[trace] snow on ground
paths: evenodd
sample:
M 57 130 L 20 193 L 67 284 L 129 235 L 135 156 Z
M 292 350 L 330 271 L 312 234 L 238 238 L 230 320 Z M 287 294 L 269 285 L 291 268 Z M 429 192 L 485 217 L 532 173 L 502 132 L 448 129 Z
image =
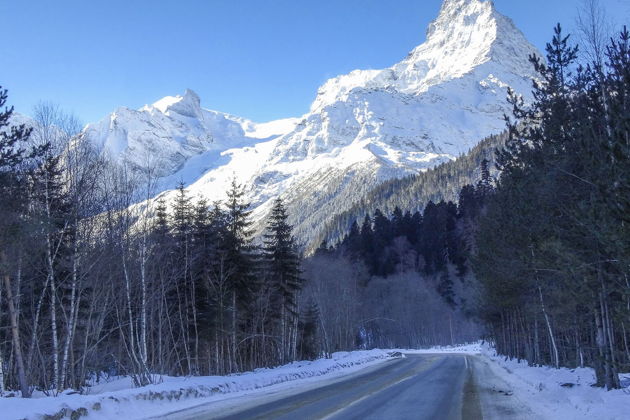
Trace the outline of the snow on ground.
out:
M 483 345 L 481 353 L 483 357 L 493 362 L 489 365 L 495 373 L 513 387 L 513 392 L 522 401 L 526 401 L 529 407 L 543 418 L 558 420 L 576 420 L 587 419 L 610 420 L 622 420 L 630 418 L 630 374 L 621 375 L 625 389 L 610 391 L 590 386 L 596 382 L 594 370 L 590 368 L 563 369 L 556 369 L 549 367 L 530 367 L 525 361 L 509 360 L 499 355 L 487 345 Z
M 479 385 L 482 402 L 487 415 L 512 407 L 514 412 L 530 410 L 527 418 L 565 420 L 597 419 L 602 420 L 618 420 L 630 418 L 630 374 L 621 375 L 625 389 L 608 391 L 590 386 L 595 382 L 594 370 L 587 368 L 572 369 L 528 366 L 526 362 L 520 362 L 500 356 L 486 343 L 475 343 L 466 345 L 415 350 L 377 350 L 335 353 L 331 359 L 297 362 L 276 368 L 258 369 L 253 372 L 227 376 L 177 378 L 173 377 L 159 377 L 160 383 L 140 388 L 133 388 L 130 378 L 124 377 L 95 384 L 87 395 L 65 393 L 57 397 L 46 397 L 37 392 L 33 399 L 0 398 L 0 419 L 43 419 L 47 415 L 66 414 L 55 418 L 68 418 L 109 419 L 114 418 L 141 419 L 212 402 L 217 402 L 240 396 L 256 396 L 269 391 L 293 388 L 297 386 L 316 386 L 332 379 L 342 377 L 388 360 L 398 352 L 409 354 L 451 354 L 474 355 L 475 379 Z
M 526 361 L 511 360 L 497 354 L 495 350 L 486 343 L 476 343 L 461 346 L 441 347 L 419 350 L 397 350 L 409 354 L 459 353 L 478 356 L 479 361 L 476 365 L 475 373 L 477 381 L 492 390 L 495 395 L 491 398 L 501 398 L 505 401 L 511 397 L 515 409 L 525 407 L 531 409 L 538 419 L 569 420 L 593 419 L 602 420 L 630 420 L 630 374 L 621 374 L 622 384 L 625 388 L 620 390 L 608 391 L 590 386 L 595 382 L 595 374 L 592 368 L 556 369 L 549 367 L 529 367 Z
M 238 395 L 246 395 L 277 387 L 317 382 L 350 374 L 359 370 L 391 359 L 391 352 L 382 350 L 343 352 L 334 353 L 331 359 L 295 362 L 281 367 L 258 369 L 252 372 L 227 376 L 197 377 L 160 377 L 160 383 L 139 388 L 132 388 L 131 378 L 120 378 L 93 386 L 89 395 L 65 393 L 56 397 L 48 397 L 36 392 L 33 399 L 12 398 L 0 398 L 0 417 L 4 420 L 64 418 L 79 419 L 86 415 L 88 419 L 110 419 L 114 418 L 141 419 L 159 415 L 165 412 L 187 408 L 212 401 L 218 401 Z

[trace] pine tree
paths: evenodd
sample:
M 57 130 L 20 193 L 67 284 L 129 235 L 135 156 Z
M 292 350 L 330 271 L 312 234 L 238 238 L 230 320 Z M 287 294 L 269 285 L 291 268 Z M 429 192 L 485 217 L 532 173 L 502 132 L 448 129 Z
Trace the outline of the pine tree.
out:
M 20 388 L 22 397 L 27 398 L 31 395 L 23 353 L 21 335 L 19 306 L 20 290 L 14 290 L 13 280 L 9 271 L 10 267 L 9 258 L 18 254 L 16 251 L 18 239 L 29 230 L 28 222 L 24 215 L 28 214 L 29 199 L 27 193 L 29 171 L 46 152 L 50 148 L 49 144 L 27 150 L 27 143 L 32 130 L 23 126 L 11 126 L 11 119 L 13 112 L 13 108 L 6 108 L 7 97 L 7 91 L 0 88 L 0 108 L 5 107 L 0 112 L 0 198 L 0 255 L 0 272 L 5 290 L 10 322 L 11 339 L 15 360 L 15 367 L 18 377 L 17 381 Z
M 361 257 L 360 230 L 356 220 L 352 224 L 349 231 L 347 236 L 344 239 L 342 244 L 344 249 L 348 254 L 351 258 L 356 259 Z
M 279 319 L 280 324 L 281 350 L 282 357 L 280 361 L 284 363 L 297 357 L 297 321 L 298 317 L 297 296 L 301 287 L 300 268 L 300 260 L 292 233 L 292 227 L 287 223 L 288 216 L 282 200 L 279 198 L 274 201 L 274 205 L 271 212 L 264 237 L 264 259 L 267 275 L 272 292 L 272 306 L 276 315 Z
M 603 102 L 601 108 L 608 111 L 609 115 L 606 121 L 608 138 L 603 142 L 599 143 L 603 149 L 610 173 L 598 181 L 599 187 L 608 204 L 618 217 L 630 224 L 630 162 L 630 134 L 630 33 L 625 26 L 618 39 L 613 41 L 607 49 L 606 55 L 609 63 L 610 71 L 603 83 L 605 84 L 605 88 L 600 90 L 608 91 L 608 96 L 599 95 Z
M 207 201 L 202 198 L 195 203 L 192 213 L 192 252 L 191 285 L 194 289 L 195 325 L 195 332 L 199 340 L 203 340 L 207 344 L 212 338 L 215 326 L 213 313 L 211 309 L 212 293 L 207 280 L 212 270 L 212 262 L 216 255 L 217 238 L 212 229 L 212 220 Z M 198 352 L 202 350 L 197 348 Z
M 405 236 L 405 220 L 404 215 L 401 209 L 397 205 L 393 212 L 391 221 L 392 237 L 398 237 Z
M 373 247 L 375 254 L 378 249 L 378 254 L 371 263 L 371 272 L 376 275 L 384 276 L 393 273 L 395 270 L 395 265 L 392 258 L 389 256 L 388 248 L 393 238 L 393 233 L 392 224 L 390 221 L 381 210 L 377 209 L 374 214 L 373 221 Z
M 323 240 L 315 251 L 314 255 L 319 256 L 327 255 L 328 254 L 330 250 L 328 244 L 326 240 Z
M 374 249 L 373 247 L 374 235 L 372 228 L 372 223 L 369 215 L 366 215 L 362 224 L 360 232 L 360 248 L 362 256 L 364 261 L 371 261 L 373 257 Z
M 156 211 L 152 230 L 157 239 L 161 242 L 169 233 L 169 224 L 167 208 L 166 204 L 163 198 L 157 201 Z
M 177 186 L 176 197 L 173 202 L 172 219 L 173 233 L 180 249 L 185 252 L 191 238 L 190 237 L 192 229 L 193 218 L 191 200 L 182 182 Z
M 475 190 L 478 197 L 479 202 L 483 202 L 485 198 L 492 194 L 493 190 L 493 181 L 492 177 L 490 173 L 489 162 L 485 157 L 481 163 L 480 172 L 481 170 L 481 178 L 477 184 L 476 190 Z
M 195 304 L 197 298 L 192 276 L 193 272 L 193 210 L 190 198 L 183 184 L 181 182 L 177 189 L 177 193 L 172 205 L 171 219 L 173 242 L 173 269 L 174 279 L 171 289 L 169 300 L 177 309 L 177 319 L 180 324 L 175 333 L 184 354 L 180 369 L 180 374 L 192 374 L 197 373 L 198 362 L 196 348 L 198 347 L 196 330 L 197 326 L 197 314 Z
M 244 201 L 245 190 L 234 178 L 227 194 L 226 211 L 224 220 L 225 230 L 222 240 L 221 248 L 225 255 L 227 270 L 229 274 L 229 289 L 231 296 L 231 305 L 230 310 L 231 324 L 229 328 L 230 332 L 230 358 L 231 370 L 238 370 L 240 365 L 237 344 L 237 338 L 241 321 L 245 321 L 250 308 L 252 289 L 254 285 L 253 277 L 255 266 L 252 251 L 252 236 L 249 203 Z

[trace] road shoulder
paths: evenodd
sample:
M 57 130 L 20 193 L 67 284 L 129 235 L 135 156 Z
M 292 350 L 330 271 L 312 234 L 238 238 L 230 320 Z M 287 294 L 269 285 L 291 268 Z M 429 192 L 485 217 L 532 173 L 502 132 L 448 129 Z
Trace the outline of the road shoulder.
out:
M 521 400 L 520 396 L 516 394 L 513 386 L 503 379 L 497 369 L 503 369 L 482 355 L 476 355 L 469 358 L 471 362 L 474 387 L 476 391 L 483 419 L 521 420 L 543 419 L 545 417 L 539 413 L 535 413 L 530 406 Z

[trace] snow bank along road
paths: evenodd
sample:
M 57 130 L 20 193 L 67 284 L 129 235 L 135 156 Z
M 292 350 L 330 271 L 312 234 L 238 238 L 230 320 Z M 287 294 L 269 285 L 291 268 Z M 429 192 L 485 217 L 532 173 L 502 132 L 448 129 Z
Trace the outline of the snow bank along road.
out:
M 207 404 L 173 413 L 160 418 L 189 420 L 223 419 L 227 420 L 266 419 L 377 419 L 382 420 L 427 419 L 536 419 L 538 417 L 514 397 L 506 384 L 491 372 L 484 360 L 473 355 L 445 354 L 411 354 L 403 358 L 392 360 L 324 385 L 307 390 L 302 389 L 257 397 L 240 397 L 217 404 Z

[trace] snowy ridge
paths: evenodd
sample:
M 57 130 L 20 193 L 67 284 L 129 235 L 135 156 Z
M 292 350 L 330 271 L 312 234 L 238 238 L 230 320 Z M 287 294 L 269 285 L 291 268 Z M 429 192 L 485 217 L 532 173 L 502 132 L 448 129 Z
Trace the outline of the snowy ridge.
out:
M 329 80 L 319 90 L 309 112 L 300 118 L 259 124 L 237 117 L 201 108 L 199 97 L 189 90 L 183 96 L 167 97 L 137 111 L 122 107 L 100 122 L 87 127 L 83 133 L 102 151 L 137 168 L 156 167 L 161 178 L 160 191 L 167 200 L 177 183 L 182 180 L 193 195 L 205 196 L 209 201 L 222 200 L 233 176 L 247 187 L 247 197 L 252 203 L 257 230 L 261 230 L 272 200 L 280 194 L 287 202 L 297 236 L 303 245 L 311 242 L 334 213 L 343 211 L 360 201 L 362 192 L 384 181 L 417 173 L 464 154 L 485 137 L 504 131 L 503 115 L 511 111 L 505 99 L 508 86 L 527 97 L 534 74 L 527 57 L 538 53 L 509 19 L 498 12 L 491 1 L 473 0 L 445 0 L 438 17 L 428 27 L 426 42 L 412 50 L 401 62 L 382 70 L 358 70 Z
M 272 124 L 259 125 L 248 120 L 220 112 L 202 109 L 199 96 L 190 89 L 180 96 L 168 96 L 138 110 L 121 107 L 98 123 L 88 125 L 80 135 L 87 137 L 100 152 L 116 161 L 128 164 L 133 168 L 144 170 L 150 169 L 155 170 L 158 177 L 169 176 L 184 168 L 184 164 L 191 158 L 210 152 L 220 153 L 228 149 L 252 145 L 262 138 L 268 138 L 282 134 L 292 129 L 292 120 L 287 120 Z M 205 165 L 216 166 L 210 159 Z

